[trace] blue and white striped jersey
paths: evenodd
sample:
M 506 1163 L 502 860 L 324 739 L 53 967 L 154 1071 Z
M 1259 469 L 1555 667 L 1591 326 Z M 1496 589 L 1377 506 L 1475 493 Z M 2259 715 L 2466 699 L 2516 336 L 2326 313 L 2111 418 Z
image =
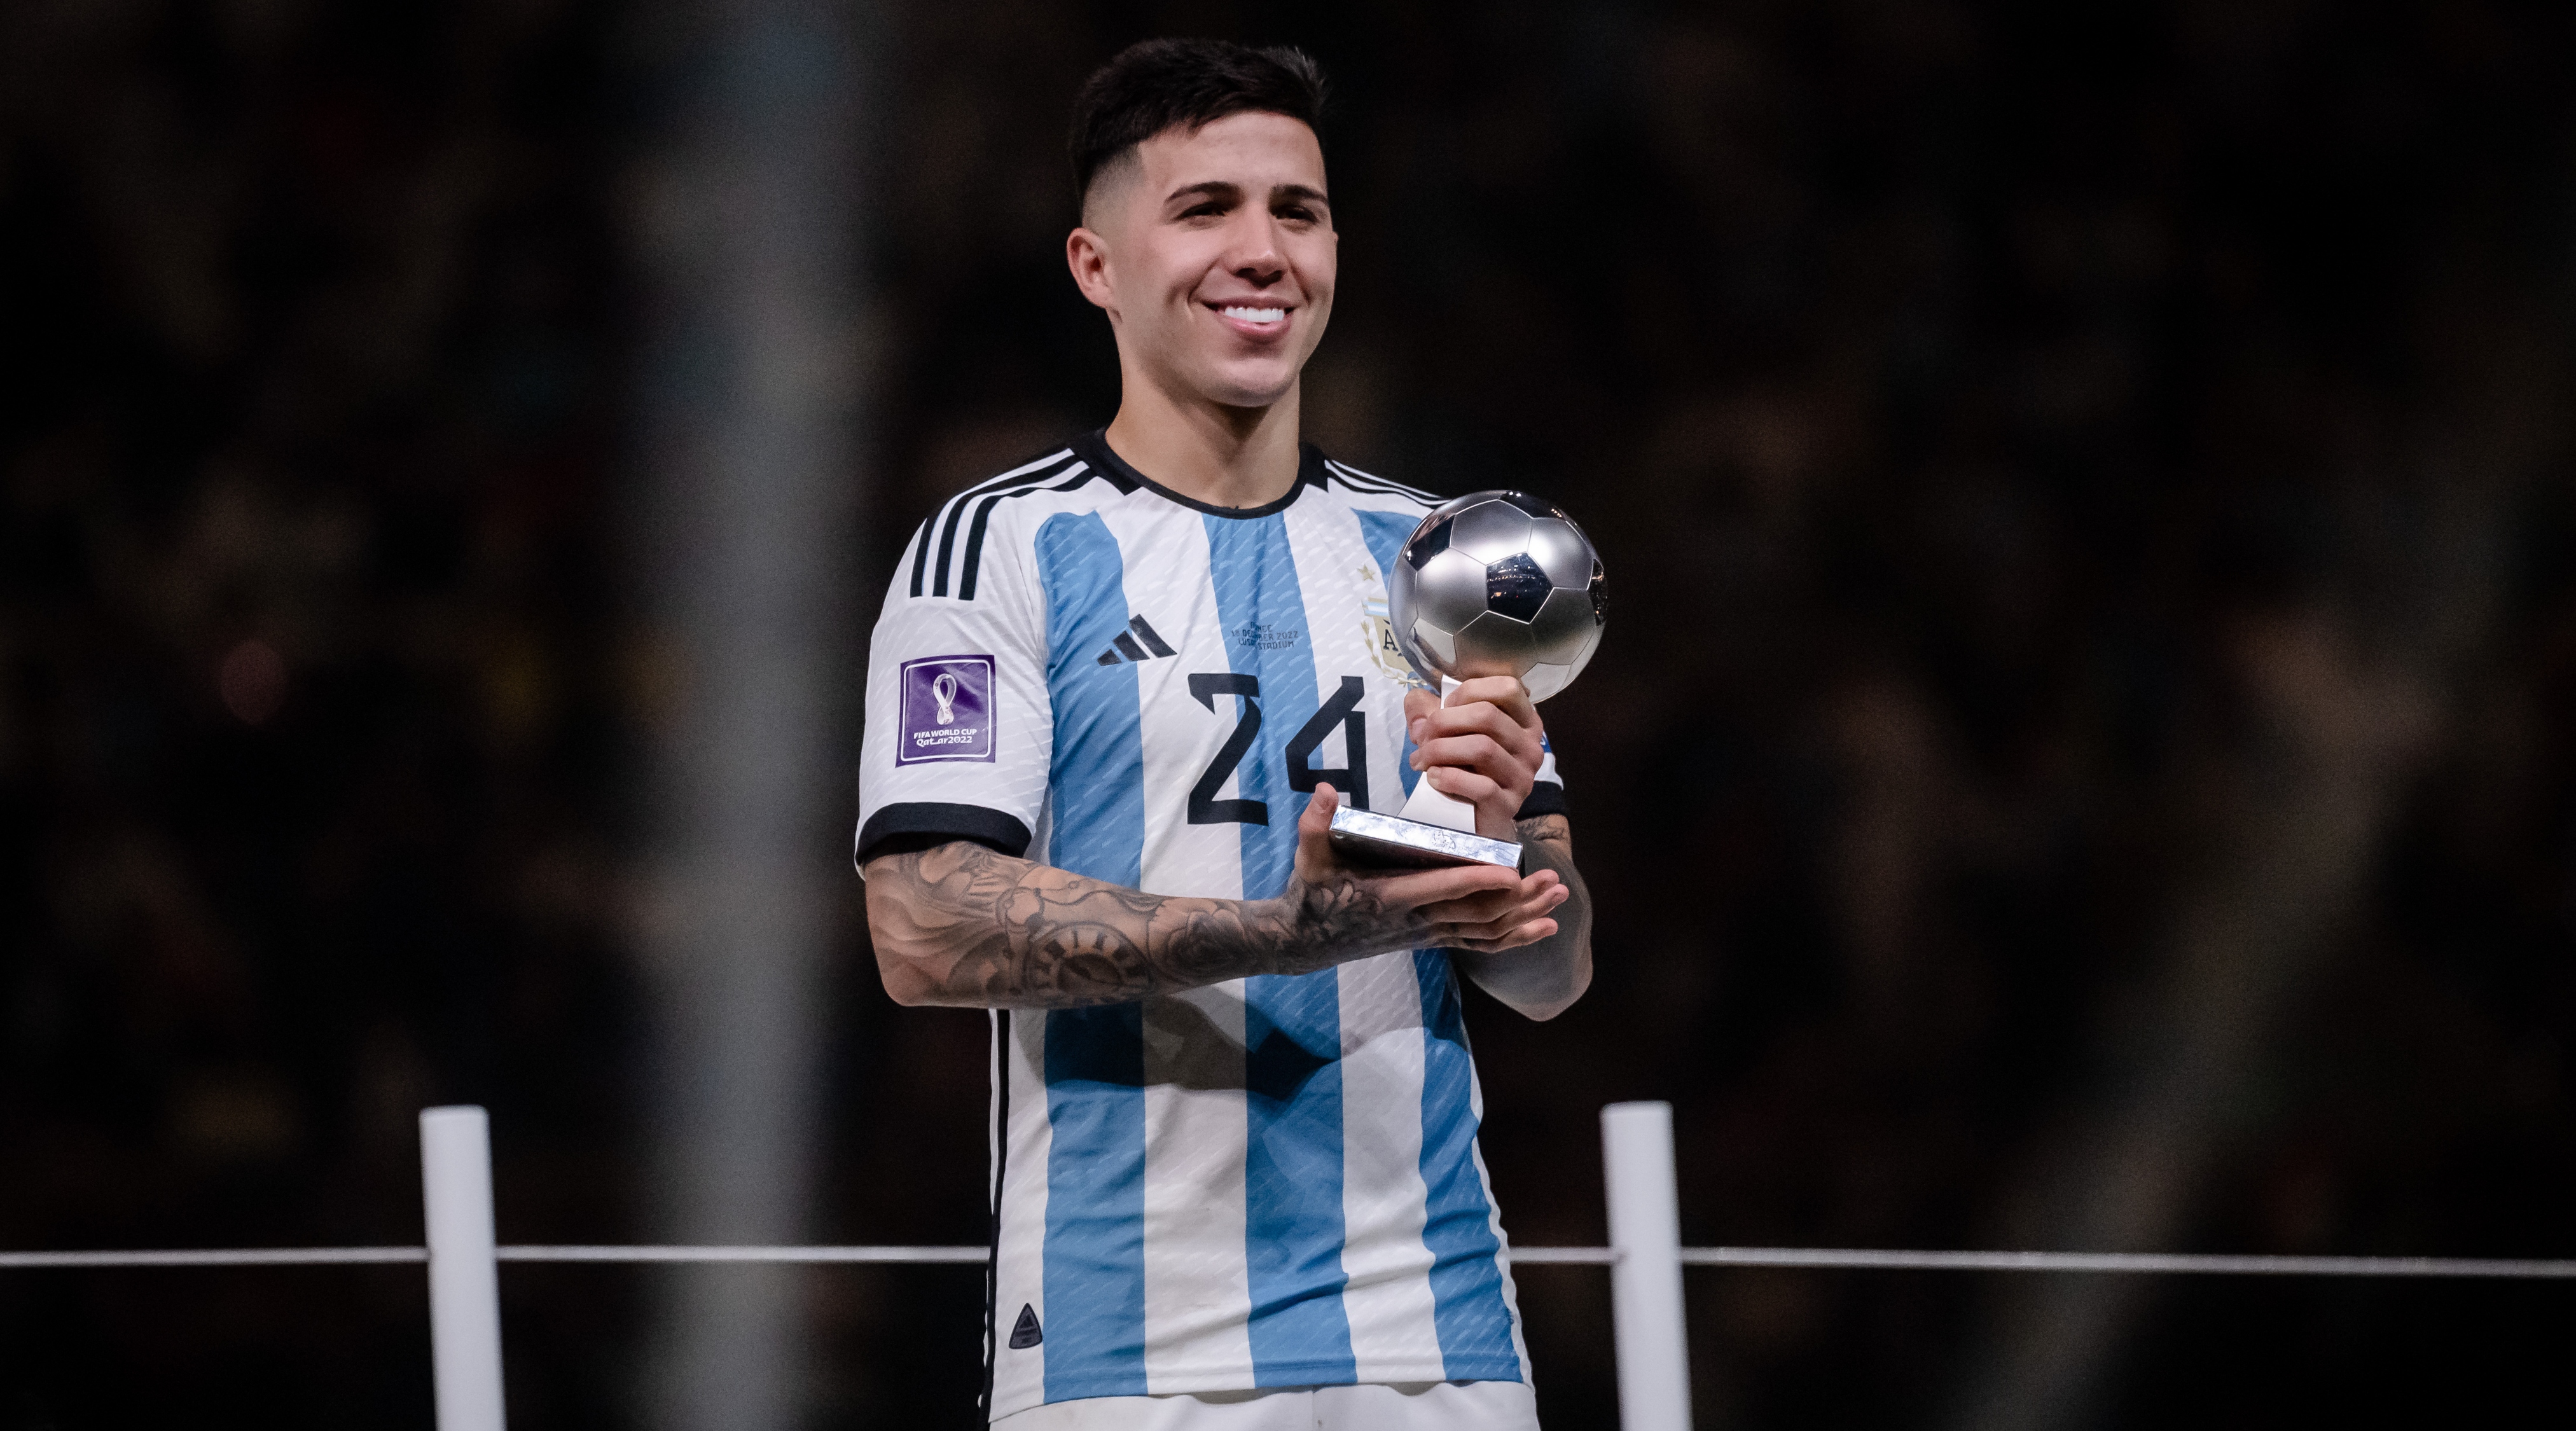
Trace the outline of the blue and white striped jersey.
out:
M 1417 949 L 1309 975 L 1244 979 L 1138 1004 L 994 1016 L 994 1223 L 988 1415 L 1086 1397 L 1368 1382 L 1528 1379 L 1504 1238 L 1475 1138 L 1482 1110 L 1449 957 Z M 1319 780 L 1371 809 L 1398 809 L 1413 782 L 1400 702 L 1413 678 L 1390 637 L 1383 573 L 1434 499 L 1306 453 L 1296 488 L 1262 509 L 1214 509 L 1159 487 L 1119 460 L 1097 433 L 959 494 L 922 528 L 893 580 L 871 649 L 858 856 L 930 837 L 965 837 L 1086 875 L 1160 894 L 1266 899 L 1287 885 L 1300 812 Z M 1564 808 L 1552 754 L 1525 815 Z

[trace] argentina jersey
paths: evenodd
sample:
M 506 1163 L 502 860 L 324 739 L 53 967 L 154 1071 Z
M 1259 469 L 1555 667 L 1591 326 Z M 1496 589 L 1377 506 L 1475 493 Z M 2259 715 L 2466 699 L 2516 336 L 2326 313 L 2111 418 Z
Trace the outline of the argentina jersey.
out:
M 1310 975 L 1253 977 L 1123 1006 L 993 1013 L 993 1256 L 988 1313 L 989 1417 L 1089 1397 L 1383 1382 L 1529 1379 L 1504 1237 L 1476 1140 L 1482 1107 L 1448 955 L 1399 950 Z M 1401 699 L 1414 680 L 1391 637 L 1384 574 L 1434 499 L 1329 461 L 1308 447 L 1290 494 L 1262 508 L 1210 508 L 1158 486 L 1117 458 L 1097 432 L 958 494 L 918 531 L 894 577 L 871 647 L 857 855 L 956 837 L 1152 894 L 1269 899 L 1289 882 L 1299 817 L 1319 781 L 1368 809 L 1397 810 L 1413 784 Z M 1523 815 L 1564 809 L 1553 753 Z

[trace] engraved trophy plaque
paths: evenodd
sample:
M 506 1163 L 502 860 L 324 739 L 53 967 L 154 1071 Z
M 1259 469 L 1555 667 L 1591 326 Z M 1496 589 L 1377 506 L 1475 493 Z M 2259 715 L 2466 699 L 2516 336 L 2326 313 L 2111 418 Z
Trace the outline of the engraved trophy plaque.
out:
M 1397 643 L 1420 676 L 1437 684 L 1445 701 L 1463 680 L 1496 675 L 1518 676 L 1538 702 L 1570 685 L 1596 651 L 1607 614 L 1603 567 L 1585 534 L 1559 506 L 1518 491 L 1485 491 L 1452 500 L 1429 514 L 1410 536 L 1389 573 L 1389 612 Z M 1519 868 L 1521 845 L 1476 834 L 1472 805 L 1435 790 L 1427 777 L 1419 779 L 1399 815 L 1342 807 L 1333 816 L 1331 842 L 1352 863 L 1421 867 L 1477 863 Z

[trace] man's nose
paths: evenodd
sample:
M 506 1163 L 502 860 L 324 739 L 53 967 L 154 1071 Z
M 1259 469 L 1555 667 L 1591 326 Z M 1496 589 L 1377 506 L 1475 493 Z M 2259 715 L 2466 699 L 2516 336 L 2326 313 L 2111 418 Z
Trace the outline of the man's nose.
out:
M 1287 266 L 1279 239 L 1279 227 L 1274 216 L 1263 210 L 1248 209 L 1238 218 L 1226 262 L 1228 271 L 1249 281 L 1266 284 L 1283 277 Z

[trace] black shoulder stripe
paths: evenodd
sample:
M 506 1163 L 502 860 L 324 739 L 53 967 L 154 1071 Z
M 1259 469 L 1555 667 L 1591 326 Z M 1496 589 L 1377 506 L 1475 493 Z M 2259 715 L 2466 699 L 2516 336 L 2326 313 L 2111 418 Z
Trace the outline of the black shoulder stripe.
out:
M 924 578 L 932 532 L 939 525 L 941 517 L 979 492 L 1037 470 L 1057 466 L 1073 452 L 1068 446 L 1033 462 L 1024 464 L 970 486 L 945 502 L 923 524 L 915 549 L 908 595 L 917 598 L 923 594 Z
M 1359 472 L 1340 463 L 1328 459 L 1325 465 L 1347 486 L 1355 490 L 1378 495 L 1399 495 L 1436 506 L 1448 499 L 1383 478 Z
M 1021 468 L 961 493 L 945 509 L 933 577 L 931 594 L 942 597 L 949 594 L 952 559 L 958 527 L 968 508 L 980 494 L 1006 494 L 1010 489 L 1033 487 L 1061 473 L 1064 460 L 1075 460 L 1068 449 L 1041 463 Z
M 1444 503 L 1444 498 L 1415 486 L 1407 486 L 1389 476 L 1379 476 L 1333 458 L 1324 458 L 1324 465 L 1349 486 L 1364 486 L 1372 492 L 1400 492 L 1408 497 L 1422 497 Z
M 968 503 L 966 498 L 962 496 L 946 508 L 942 521 L 942 530 L 938 545 L 938 553 L 933 590 L 933 595 L 944 596 L 948 593 L 952 550 L 958 523 Z
M 990 514 L 993 508 L 1005 498 L 1027 496 L 1038 490 L 1063 492 L 1075 490 L 1092 480 L 1098 471 L 1079 461 L 1070 471 L 1070 480 L 1051 487 L 1024 486 L 1017 490 L 991 493 L 979 503 L 970 527 L 964 554 L 958 596 L 961 601 L 973 601 L 977 589 L 981 553 Z
M 1358 479 L 1336 472 L 1333 476 L 1351 491 L 1372 496 L 1393 496 L 1420 503 L 1427 506 L 1437 506 L 1449 499 L 1440 495 L 1397 484 Z
M 923 594 L 924 578 L 927 555 L 933 528 L 936 524 L 938 514 L 934 512 L 931 517 L 925 519 L 920 527 L 914 553 L 909 586 L 909 596 L 917 598 Z

